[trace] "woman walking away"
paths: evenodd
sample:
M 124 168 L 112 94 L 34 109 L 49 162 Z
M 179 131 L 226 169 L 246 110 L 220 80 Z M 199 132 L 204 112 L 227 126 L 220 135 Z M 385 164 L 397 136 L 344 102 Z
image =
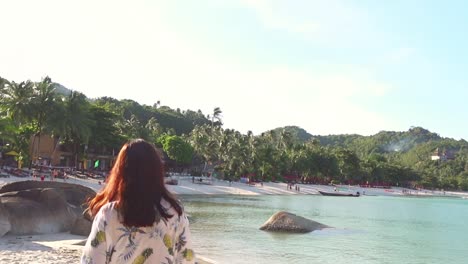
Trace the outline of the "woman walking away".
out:
M 180 263 L 185 264 L 194 263 L 194 253 L 192 249 L 188 219 L 181 205 L 169 191 L 164 184 L 164 174 L 163 163 L 157 151 L 152 145 L 141 139 L 137 139 L 126 143 L 119 152 L 116 162 L 110 174 L 107 185 L 89 203 L 89 212 L 94 218 L 91 231 L 83 251 L 81 262 L 86 264 L 117 263 L 130 263 L 134 264 L 153 263 Z

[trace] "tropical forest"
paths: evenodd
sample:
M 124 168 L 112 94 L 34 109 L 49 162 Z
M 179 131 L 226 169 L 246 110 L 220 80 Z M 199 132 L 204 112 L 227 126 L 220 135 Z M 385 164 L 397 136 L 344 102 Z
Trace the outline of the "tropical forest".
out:
M 223 129 L 222 106 L 213 107 L 213 112 L 203 113 L 199 110 L 172 108 L 157 101 L 152 105 L 143 105 L 128 99 L 119 100 L 111 97 L 89 98 L 84 94 L 66 88 L 47 77 L 38 82 L 30 81 L 15 82 L 0 77 L 0 149 L 3 154 L 12 151 L 19 154 L 14 158 L 26 166 L 32 162 L 33 156 L 30 145 L 43 136 L 55 137 L 63 147 L 73 153 L 75 166 L 90 153 L 114 155 L 128 139 L 142 138 L 155 144 L 164 154 L 168 171 L 187 171 L 193 175 L 209 174 L 222 179 L 238 180 L 242 177 L 248 177 L 256 181 L 285 181 L 296 180 L 305 183 L 327 184 L 334 183 L 380 186 L 402 186 L 410 188 L 419 188 L 454 190 L 468 190 L 468 142 L 463 139 L 458 140 L 447 138 L 418 126 L 411 127 L 406 131 L 381 131 L 374 135 L 366 136 L 354 134 L 338 135 L 316 135 L 295 125 L 275 128 L 257 135 L 249 131 L 245 134 L 232 129 Z

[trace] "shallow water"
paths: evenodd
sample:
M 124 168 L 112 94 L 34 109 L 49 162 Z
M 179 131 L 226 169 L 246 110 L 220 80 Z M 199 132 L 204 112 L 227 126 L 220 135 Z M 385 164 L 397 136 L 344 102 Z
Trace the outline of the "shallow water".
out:
M 283 196 L 189 196 L 183 197 L 184 205 L 192 219 L 191 228 L 195 246 L 199 254 L 220 263 L 356 263 L 364 264 L 373 263 L 468 263 L 468 200 L 444 198 L 412 198 L 379 196 L 354 198 L 350 197 L 329 197 L 310 195 Z M 268 233 L 258 229 L 273 213 L 283 210 L 335 227 L 305 234 Z

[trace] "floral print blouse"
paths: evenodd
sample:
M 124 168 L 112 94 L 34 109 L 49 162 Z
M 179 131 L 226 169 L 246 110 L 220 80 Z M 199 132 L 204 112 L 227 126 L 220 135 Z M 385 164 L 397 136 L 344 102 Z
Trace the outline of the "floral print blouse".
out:
M 109 203 L 103 206 L 95 217 L 93 222 L 91 231 L 84 249 L 81 259 L 81 264 L 112 264 L 122 263 L 141 264 L 145 263 L 168 264 L 191 264 L 195 263 L 194 254 L 192 247 L 188 219 L 184 212 L 180 217 L 177 213 L 166 201 L 162 201 L 163 208 L 169 208 L 168 213 L 174 216 L 166 220 L 157 214 L 156 219 L 153 226 L 145 227 L 126 227 L 120 222 L 117 210 L 114 208 L 115 202 Z

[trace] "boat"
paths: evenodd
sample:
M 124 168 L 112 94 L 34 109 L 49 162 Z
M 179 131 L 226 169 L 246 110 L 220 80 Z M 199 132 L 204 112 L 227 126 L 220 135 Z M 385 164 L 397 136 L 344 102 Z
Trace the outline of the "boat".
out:
M 212 179 L 210 178 L 199 177 L 201 178 L 196 178 L 198 179 L 193 178 L 194 183 L 198 184 L 211 185 L 212 185 Z
M 355 194 L 349 193 L 335 192 L 337 191 L 333 192 L 317 191 L 321 194 L 325 196 L 338 196 L 355 197 L 359 197 L 360 195 L 360 193 L 358 192 Z

